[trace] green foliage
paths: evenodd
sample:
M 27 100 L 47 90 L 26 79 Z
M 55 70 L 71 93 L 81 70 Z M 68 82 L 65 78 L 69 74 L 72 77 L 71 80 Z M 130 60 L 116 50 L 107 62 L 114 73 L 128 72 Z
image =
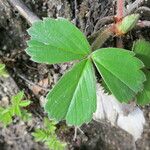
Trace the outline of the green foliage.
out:
M 102 81 L 100 83 L 103 88 L 104 92 L 110 95 L 111 94 L 112 94 L 110 90 L 102 78 Z
M 8 107 L 4 108 L 0 107 L 0 122 L 2 122 L 5 127 L 10 124 L 12 123 L 13 119 L 13 117 L 17 116 L 24 120 L 25 121 L 27 121 L 31 116 L 32 115 L 22 108 L 27 106 L 31 103 L 30 102 L 29 100 L 22 100 L 24 96 L 24 92 L 19 92 L 17 95 L 13 96 L 11 100 L 11 104 Z
M 150 103 L 150 71 L 145 71 L 145 72 L 147 79 L 145 83 L 144 84 L 144 90 L 142 92 L 138 93 L 137 98 L 137 103 L 141 105 L 145 105 Z
M 32 119 L 32 114 L 30 113 L 28 113 L 28 111 L 24 109 L 21 109 L 21 117 L 20 115 L 21 121 L 22 119 L 25 123 L 26 122 Z
M 22 113 L 21 114 L 21 109 L 22 107 L 26 107 L 26 106 L 30 105 L 30 101 L 28 100 L 23 100 L 22 102 L 22 100 L 24 96 L 24 92 L 22 91 L 20 92 L 16 95 L 12 97 L 11 103 L 12 103 L 11 109 L 12 115 L 16 115 L 20 117 L 21 117 Z
M 142 60 L 145 65 L 146 68 L 150 69 L 150 42 L 143 40 L 145 39 L 141 39 L 139 40 L 138 40 L 134 43 L 133 48 L 132 48 L 134 52 L 135 52 L 137 57 Z
M 145 65 L 145 71 L 144 71 L 146 75 L 147 79 L 145 83 L 144 84 L 144 90 L 142 92 L 138 93 L 138 94 L 136 98 L 137 99 L 137 103 L 141 105 L 145 105 L 150 103 L 150 71 L 146 69 L 150 69 L 150 42 L 147 41 L 143 39 L 138 39 L 140 40 L 135 41 L 132 49 L 136 54 L 137 57 L 142 60 Z
M 0 122 L 2 122 L 4 126 L 5 127 L 10 124 L 12 123 L 12 118 L 11 111 L 10 107 L 6 108 L 4 108 L 0 107 Z
M 31 39 L 32 40 L 28 41 L 28 46 L 29 46 L 26 51 L 31 57 L 33 61 L 51 64 L 58 63 L 66 62 L 74 60 L 81 59 L 88 55 L 90 52 L 90 46 L 87 41 L 85 37 L 79 30 L 80 29 L 75 28 L 73 24 L 72 24 L 68 21 L 64 19 L 56 19 L 58 20 L 48 18 L 41 21 L 37 22 L 33 24 L 33 26 L 27 32 L 31 35 Z
M 9 76 L 5 68 L 5 65 L 0 63 L 0 76 L 8 78 L 6 77 L 10 77 Z
M 65 74 L 58 83 L 53 89 L 47 96 L 48 101 L 45 107 L 45 109 L 48 113 L 49 117 L 54 119 L 61 120 L 66 119 L 67 123 L 70 125 L 80 125 L 84 123 L 84 122 L 88 122 L 91 121 L 92 115 L 95 112 L 96 108 L 96 83 L 93 70 L 91 61 L 89 60 L 83 60 L 75 65 L 72 69 Z
M 139 19 L 140 15 L 138 14 L 133 14 L 129 15 L 123 18 L 123 20 L 121 22 L 117 23 L 116 27 L 119 33 L 120 32 L 121 34 L 125 34 L 131 30 L 135 27 Z
M 140 69 L 144 66 L 142 62 L 138 59 L 132 56 L 136 55 L 132 52 L 127 51 L 123 49 L 113 48 L 103 48 L 99 50 L 98 50 L 93 53 L 92 57 L 97 68 L 99 72 L 104 80 L 106 84 L 110 90 L 115 96 L 119 101 L 124 102 L 129 102 L 137 93 L 143 89 L 143 83 L 146 79 L 144 74 Z
M 66 120 L 69 125 L 73 125 L 80 126 L 85 122 L 89 122 L 92 118 L 93 113 L 96 108 L 96 95 L 95 80 L 92 62 L 95 64 L 103 79 L 105 83 L 109 89 L 119 101 L 124 102 L 128 102 L 134 98 L 135 98 L 136 94 L 143 89 L 143 83 L 145 80 L 145 76 L 141 69 L 144 65 L 139 59 L 134 56 L 134 52 L 130 52 L 123 49 L 111 48 L 100 49 L 92 53 L 89 45 L 83 34 L 71 23 L 64 19 L 43 19 L 45 20 L 34 23 L 32 27 L 28 30 L 31 38 L 28 42 L 28 47 L 26 51 L 31 57 L 31 59 L 37 62 L 47 63 L 49 64 L 66 62 L 74 60 L 81 60 L 80 62 L 76 63 L 72 69 L 66 73 L 48 94 L 47 97 L 47 102 L 45 106 L 45 109 L 49 117 L 58 120 Z M 126 26 L 122 25 L 125 30 L 131 29 L 137 20 L 138 14 L 125 19 Z
M 44 127 L 40 129 L 36 129 L 35 132 L 32 133 L 32 134 L 34 137 L 36 142 L 42 142 L 51 150 L 64 150 L 66 145 L 66 144 L 62 142 L 59 140 L 58 139 L 55 131 L 56 129 L 56 123 L 53 121 L 48 120 L 50 119 L 45 118 L 44 121 Z

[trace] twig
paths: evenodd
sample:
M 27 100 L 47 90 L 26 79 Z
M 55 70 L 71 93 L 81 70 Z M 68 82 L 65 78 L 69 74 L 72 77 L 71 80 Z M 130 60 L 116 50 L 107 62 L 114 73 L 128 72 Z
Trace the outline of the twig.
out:
M 106 16 L 108 17 L 104 17 L 100 19 L 99 19 L 94 28 L 94 33 L 97 31 L 100 25 L 103 26 L 101 25 L 106 25 L 108 22 L 108 24 L 113 23 L 114 20 L 114 16 Z
M 85 135 L 85 133 L 78 127 L 77 129 L 79 130 L 81 134 Z
M 73 141 L 75 141 L 77 137 L 77 129 L 79 128 L 75 127 L 75 128 L 74 132 L 75 130 L 74 134 Z
M 139 7 L 135 12 L 137 12 L 135 13 L 143 11 L 148 12 L 150 12 L 150 8 L 142 6 L 143 7 Z
M 75 21 L 74 22 L 76 26 L 77 24 L 77 12 L 78 14 L 77 5 L 77 0 L 74 0 L 74 4 L 75 14 Z
M 133 11 L 134 13 L 134 10 L 138 8 L 143 2 L 144 4 L 144 0 L 135 0 L 135 2 L 133 2 L 133 3 L 128 5 L 127 8 L 127 13 L 124 15 L 131 14 Z
M 20 15 L 24 17 L 31 26 L 34 22 L 35 22 L 40 20 L 38 16 L 35 15 L 37 14 L 35 14 L 29 10 L 29 9 L 24 3 L 22 0 L 8 0 L 8 1 L 13 7 L 17 9 L 17 10 L 20 14 Z
M 84 132 L 78 127 L 75 127 L 74 130 L 75 131 L 74 134 L 73 140 L 74 142 L 77 138 L 77 132 L 79 131 L 82 135 L 86 136 Z
M 138 25 L 136 26 L 141 28 L 146 27 L 150 28 L 150 21 L 144 20 L 142 21 L 140 21 L 136 24 Z

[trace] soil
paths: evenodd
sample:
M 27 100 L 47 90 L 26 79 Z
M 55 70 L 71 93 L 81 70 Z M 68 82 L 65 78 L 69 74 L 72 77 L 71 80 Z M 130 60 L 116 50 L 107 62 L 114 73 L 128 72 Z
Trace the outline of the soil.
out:
M 15 94 L 20 90 L 24 90 L 27 98 L 31 99 L 33 102 L 30 108 L 27 109 L 34 115 L 32 121 L 25 123 L 16 118 L 11 126 L 5 129 L 0 126 L 0 150 L 45 150 L 48 149 L 41 144 L 43 143 L 36 143 L 30 133 L 37 127 L 42 126 L 43 117 L 45 116 L 43 108 L 41 107 L 44 101 L 44 98 L 47 92 L 47 89 L 51 89 L 66 70 L 72 66 L 72 63 L 67 63 L 56 65 L 51 65 L 39 64 L 31 61 L 29 57 L 24 51 L 27 46 L 26 43 L 29 37 L 26 31 L 29 27 L 25 19 L 5 0 L 0 0 L 0 61 L 6 64 L 7 69 L 10 75 L 10 77 L 6 79 L 0 77 L 0 105 L 5 106 L 9 104 L 10 97 Z M 44 17 L 62 17 L 67 18 L 74 22 L 87 37 L 101 28 L 104 24 L 97 25 L 98 20 L 106 16 L 114 15 L 115 10 L 115 6 L 112 0 L 77 0 L 77 6 L 75 5 L 74 0 L 24 0 L 25 4 L 38 16 L 42 19 Z M 112 126 L 107 122 L 99 122 L 92 121 L 91 123 L 82 126 L 83 134 L 79 132 L 76 141 L 73 141 L 74 128 L 70 127 L 67 127 L 64 122 L 59 123 L 57 131 L 59 138 L 64 141 L 67 142 L 69 150 L 134 150 L 135 147 L 132 136 L 120 129 Z M 144 132 L 141 139 L 139 139 L 136 143 L 137 150 L 150 150 L 150 107 L 149 105 L 142 108 L 144 112 L 146 120 L 146 124 L 144 128 Z M 150 41 L 150 28 L 144 28 L 142 29 L 135 29 L 126 36 L 122 38 L 126 49 L 130 49 L 133 41 L 141 37 L 143 37 Z M 116 46 L 116 39 L 111 38 L 102 46 Z M 150 14 L 146 13 L 142 13 L 141 19 L 146 20 L 150 19 Z M 148 0 L 142 5 L 150 7 L 150 0 Z M 40 83 L 45 83 L 44 88 L 40 88 L 43 84 Z

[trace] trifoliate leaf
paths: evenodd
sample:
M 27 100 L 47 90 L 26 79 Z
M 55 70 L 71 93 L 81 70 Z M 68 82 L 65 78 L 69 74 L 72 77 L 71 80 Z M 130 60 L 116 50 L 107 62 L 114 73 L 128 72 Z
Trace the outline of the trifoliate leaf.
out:
M 138 94 L 137 97 L 137 103 L 140 105 L 145 105 L 150 103 L 150 71 L 145 71 L 145 72 L 147 79 L 144 83 L 144 87 L 143 91 Z
M 0 76 L 7 77 L 5 78 L 9 77 L 9 75 L 6 70 L 5 67 L 5 65 L 4 64 L 0 64 Z
M 79 126 L 84 123 L 88 122 L 92 119 L 92 115 L 96 108 L 96 83 L 93 69 L 92 64 L 90 60 L 83 60 L 77 64 L 69 71 L 65 74 L 50 92 L 47 96 L 47 102 L 45 108 L 45 109 L 51 119 L 52 117 L 58 121 L 61 120 L 66 120 L 67 124 L 71 125 L 75 125 Z
M 115 48 L 103 48 L 96 51 L 92 54 L 92 57 L 97 68 L 103 79 L 110 90 L 119 101 L 124 102 L 129 102 L 137 93 L 143 89 L 143 83 L 146 79 L 144 74 L 140 69 L 144 66 L 143 63 L 137 58 L 133 56 L 136 55 L 132 52 L 127 51 L 123 49 Z
M 143 39 L 139 40 L 138 40 L 134 43 L 133 47 L 133 50 L 136 54 L 137 57 L 142 60 L 145 65 L 146 68 L 150 68 L 150 42 L 146 41 Z
M 82 32 L 71 23 L 67 20 L 62 18 L 56 19 L 52 19 L 48 18 L 41 21 L 39 21 L 33 24 L 32 26 L 28 31 L 29 35 L 30 33 L 31 38 L 28 42 L 28 46 L 29 46 L 26 51 L 31 57 L 32 60 L 38 62 L 44 63 L 51 64 L 66 62 L 74 60 L 82 59 L 90 53 L 90 46 Z

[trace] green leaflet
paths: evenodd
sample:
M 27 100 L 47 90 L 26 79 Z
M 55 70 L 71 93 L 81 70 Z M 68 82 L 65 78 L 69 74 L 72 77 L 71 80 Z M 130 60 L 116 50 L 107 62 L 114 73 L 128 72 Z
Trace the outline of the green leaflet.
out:
M 12 118 L 9 107 L 8 109 L 7 109 L 0 107 L 0 122 L 2 122 L 4 126 L 5 127 L 11 123 L 12 123 Z
M 145 83 L 144 81 L 144 88 L 142 92 L 138 93 L 137 98 L 137 103 L 140 105 L 145 105 L 150 103 L 150 71 L 145 71 L 145 72 L 147 79 Z
M 150 68 L 150 42 L 146 41 L 143 39 L 141 40 L 137 40 L 134 44 L 132 49 L 136 54 L 137 57 L 142 60 L 145 65 L 146 68 Z
M 49 136 L 47 132 L 43 129 L 44 130 L 40 129 L 36 129 L 34 133 L 32 133 L 32 136 L 34 136 L 36 142 L 44 142 L 48 137 Z
M 123 49 L 115 48 L 103 48 L 96 51 L 92 54 L 92 56 L 93 60 L 99 72 L 104 80 L 106 84 L 110 90 L 119 101 L 124 102 L 129 102 L 137 93 L 143 89 L 143 83 L 146 79 L 144 74 L 140 69 L 144 66 L 143 63 L 137 58 L 133 56 L 136 55 L 132 52 L 127 51 Z
M 39 129 L 37 128 L 35 132 L 32 133 L 32 134 L 37 142 L 41 141 L 44 142 L 46 141 L 44 140 L 46 140 L 54 134 L 57 134 L 55 133 L 56 127 L 56 123 L 54 121 L 50 121 L 48 118 L 44 118 L 44 129 Z
M 28 106 L 31 102 L 28 100 L 22 100 L 24 96 L 24 92 L 22 91 L 20 92 L 16 95 L 12 97 L 11 103 L 12 103 L 11 109 L 12 115 L 16 115 L 20 117 L 22 116 L 22 112 L 21 108 L 24 107 Z
M 75 125 L 79 126 L 86 122 L 89 122 L 92 118 L 92 116 L 96 109 L 96 83 L 93 69 L 92 64 L 90 60 L 83 60 L 75 65 L 72 69 L 65 74 L 50 92 L 47 96 L 47 102 L 45 106 L 45 109 L 48 114 L 50 118 L 53 118 L 57 120 L 66 120 L 67 124 L 71 125 Z
M 81 59 L 88 55 L 90 52 L 90 46 L 82 32 L 66 19 L 52 19 L 48 18 L 41 21 L 39 21 L 33 24 L 31 28 L 27 31 L 31 37 L 31 38 L 28 42 L 28 47 L 26 51 L 31 57 L 33 61 L 51 64 L 66 62 Z
M 5 78 L 9 77 L 9 75 L 6 70 L 5 67 L 5 65 L 0 63 L 0 76 L 7 77 Z
M 104 92 L 110 95 L 111 94 L 112 94 L 110 90 L 107 86 L 103 79 L 102 78 L 101 85 L 103 88 Z
M 19 105 L 24 96 L 24 92 L 22 91 L 20 91 L 20 92 L 15 95 L 16 96 L 12 96 L 12 100 L 11 101 L 12 105 Z
M 29 121 L 30 119 L 31 121 L 32 115 L 31 113 L 28 113 L 28 111 L 24 109 L 22 109 L 21 112 L 21 119 L 25 122 Z
M 56 123 L 53 121 L 51 121 L 47 118 L 45 118 L 44 121 L 44 127 L 39 129 L 35 129 L 35 130 L 36 131 L 31 134 L 33 135 L 36 142 L 42 142 L 51 150 L 65 150 L 66 148 L 66 143 L 60 141 L 57 136 L 56 133 Z
M 7 107 L 6 108 L 0 107 L 0 123 L 1 121 L 4 126 L 5 127 L 10 124 L 12 123 L 14 117 L 17 116 L 24 120 L 25 122 L 27 121 L 31 118 L 31 114 L 27 112 L 28 111 L 21 108 L 24 107 L 25 107 L 29 105 L 31 103 L 29 102 L 31 101 L 27 100 L 22 101 L 22 100 L 24 96 L 24 92 L 20 92 L 14 96 L 12 96 L 11 100 L 11 104 Z

